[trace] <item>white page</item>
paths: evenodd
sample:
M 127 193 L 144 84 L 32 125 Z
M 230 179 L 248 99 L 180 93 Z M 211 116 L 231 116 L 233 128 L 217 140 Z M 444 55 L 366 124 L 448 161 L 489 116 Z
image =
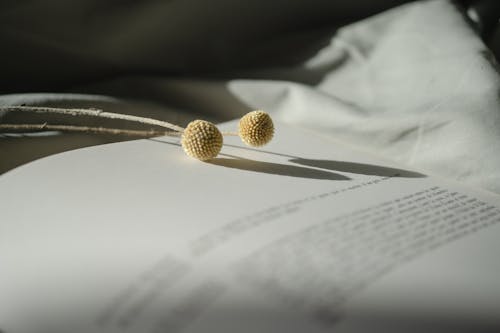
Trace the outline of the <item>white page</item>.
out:
M 175 137 L 124 142 L 82 149 L 45 158 L 16 169 L 0 177 L 0 329 L 7 332 L 325 332 L 329 331 L 352 332 L 393 328 L 397 331 L 417 329 L 427 320 L 440 329 L 456 324 L 461 330 L 496 327 L 500 321 L 500 213 L 499 196 L 471 190 L 431 177 L 394 167 L 345 146 L 290 127 L 279 125 L 274 141 L 263 149 L 247 149 L 234 137 L 227 137 L 220 157 L 206 164 L 185 156 Z M 231 130 L 236 123 L 225 124 Z

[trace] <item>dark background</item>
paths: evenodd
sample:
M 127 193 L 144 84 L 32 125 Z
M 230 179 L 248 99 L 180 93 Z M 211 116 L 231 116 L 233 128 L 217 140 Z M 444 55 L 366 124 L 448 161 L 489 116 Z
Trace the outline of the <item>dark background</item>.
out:
M 359 0 L 341 1 L 319 0 L 267 0 L 245 1 L 223 0 L 172 0 L 168 1 L 152 0 L 139 1 L 123 0 L 8 0 L 0 2 L 0 93 L 63 91 L 78 91 L 78 86 L 125 75 L 194 76 L 205 77 L 224 76 L 231 71 L 259 67 L 283 66 L 297 63 L 307 55 L 319 49 L 337 28 L 401 4 L 408 0 L 383 0 L 379 1 Z M 500 2 L 495 0 L 472 1 L 456 1 L 475 21 L 471 22 L 484 39 L 497 54 L 500 49 L 500 33 L 497 27 Z

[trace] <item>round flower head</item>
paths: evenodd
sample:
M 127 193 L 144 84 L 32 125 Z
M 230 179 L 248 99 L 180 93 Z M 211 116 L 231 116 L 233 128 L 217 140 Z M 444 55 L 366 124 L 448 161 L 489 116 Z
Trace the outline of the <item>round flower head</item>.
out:
M 266 112 L 259 110 L 248 113 L 240 119 L 239 126 L 239 135 L 244 143 L 250 146 L 260 146 L 264 145 L 269 142 L 273 138 L 274 132 L 274 126 L 271 117 Z
M 195 120 L 190 122 L 183 132 L 181 140 L 181 144 L 186 154 L 199 160 L 205 161 L 216 157 L 222 148 L 223 138 L 221 133 L 214 124 L 207 121 L 199 120 Z

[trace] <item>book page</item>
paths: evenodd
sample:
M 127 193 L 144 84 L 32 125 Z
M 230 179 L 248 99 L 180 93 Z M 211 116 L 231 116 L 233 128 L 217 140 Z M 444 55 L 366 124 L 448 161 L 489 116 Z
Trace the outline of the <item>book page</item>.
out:
M 497 195 L 471 189 L 381 160 L 344 145 L 292 127 L 278 124 L 274 141 L 262 149 L 245 147 L 237 137 L 226 137 L 220 156 L 206 163 L 185 156 L 177 138 L 166 137 L 109 144 L 59 154 L 22 166 L 0 177 L 0 330 L 4 332 L 325 332 L 385 331 L 421 331 L 429 327 L 444 331 L 495 331 L 500 324 L 500 202 Z M 235 122 L 222 126 L 229 131 L 236 126 Z

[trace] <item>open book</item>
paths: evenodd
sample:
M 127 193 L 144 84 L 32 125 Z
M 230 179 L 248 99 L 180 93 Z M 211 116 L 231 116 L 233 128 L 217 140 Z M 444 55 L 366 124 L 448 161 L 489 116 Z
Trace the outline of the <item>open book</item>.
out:
M 3 333 L 60 332 L 322 332 L 497 331 L 500 325 L 500 197 L 384 162 L 342 144 L 278 123 L 275 139 L 263 149 L 246 148 L 237 137 L 228 137 L 218 158 L 204 163 L 185 156 L 176 138 L 167 137 L 108 144 L 59 154 L 22 166 L 0 177 L 0 329 Z M 237 124 L 227 123 L 225 129 L 232 130 Z

